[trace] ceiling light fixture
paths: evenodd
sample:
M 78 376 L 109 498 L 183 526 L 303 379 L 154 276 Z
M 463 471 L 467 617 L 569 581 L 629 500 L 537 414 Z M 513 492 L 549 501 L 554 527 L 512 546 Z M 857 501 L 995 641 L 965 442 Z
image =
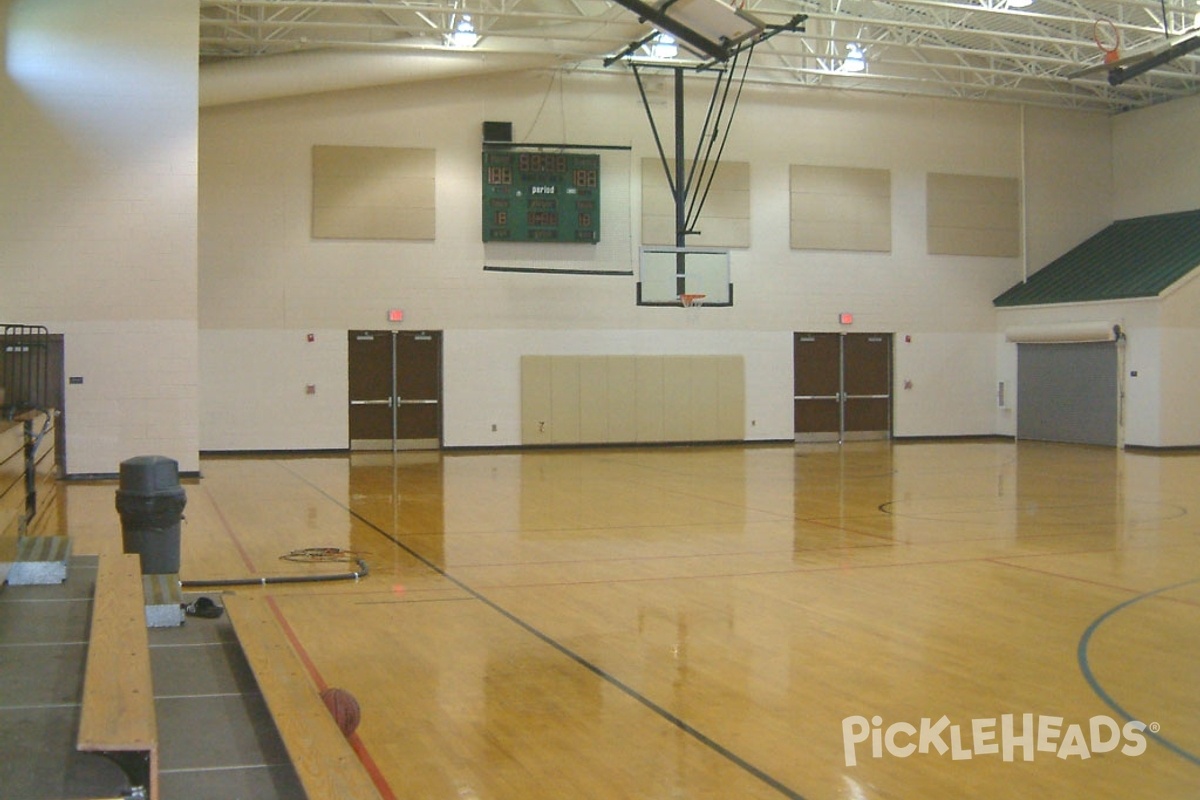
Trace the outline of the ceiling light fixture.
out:
M 851 43 L 846 46 L 847 54 L 842 63 L 838 69 L 839 72 L 852 73 L 858 73 L 865 72 L 867 67 L 866 63 L 865 56 L 860 45 L 856 43 Z
M 467 49 L 474 47 L 480 38 L 475 29 L 469 14 L 464 14 L 460 21 L 455 25 L 454 30 L 448 37 L 449 43 L 452 47 Z
M 650 54 L 652 58 L 668 59 L 675 58 L 678 54 L 679 49 L 678 44 L 675 38 L 669 34 L 665 33 L 660 33 L 652 42 L 649 49 Z

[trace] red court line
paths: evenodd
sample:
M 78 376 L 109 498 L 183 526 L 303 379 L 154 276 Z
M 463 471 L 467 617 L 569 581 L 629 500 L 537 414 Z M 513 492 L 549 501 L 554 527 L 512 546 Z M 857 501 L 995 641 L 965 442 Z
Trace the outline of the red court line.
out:
M 266 601 L 296 653 L 309 673 L 319 692 L 324 692 L 328 685 L 309 656 L 272 596 L 268 595 Z M 365 745 L 355 733 L 347 739 L 384 800 L 397 800 L 387 781 Z
M 765 570 L 734 572 L 719 572 L 690 575 L 686 574 L 650 576 L 626 578 L 597 578 L 585 580 L 533 582 L 525 583 L 491 583 L 483 584 L 485 588 L 495 590 L 507 590 L 558 586 L 565 587 L 616 584 L 625 584 L 670 581 L 715 580 L 809 574 L 832 572 L 850 572 L 874 569 L 891 569 L 909 567 L 923 567 L 962 564 L 991 564 L 993 559 L 972 557 L 900 562 L 881 564 L 834 565 L 814 567 L 790 567 L 773 570 Z M 461 568 L 457 573 L 469 572 L 471 568 Z M 466 580 L 450 576 L 455 580 Z
M 816 526 L 835 530 L 854 535 L 858 535 L 891 543 L 894 543 L 894 539 L 886 534 L 852 529 L 838 523 L 830 521 L 826 521 L 821 518 L 801 518 L 797 517 L 795 521 Z M 874 517 L 861 517 L 864 519 L 877 519 Z

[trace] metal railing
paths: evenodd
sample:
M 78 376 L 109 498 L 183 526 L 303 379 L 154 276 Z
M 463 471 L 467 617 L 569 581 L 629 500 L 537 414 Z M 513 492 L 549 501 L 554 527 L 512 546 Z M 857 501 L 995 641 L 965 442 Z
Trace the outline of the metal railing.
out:
M 10 419 L 27 412 L 37 410 L 46 410 L 49 406 L 49 372 L 50 340 L 47 328 L 39 325 L 3 324 L 0 328 L 0 417 Z

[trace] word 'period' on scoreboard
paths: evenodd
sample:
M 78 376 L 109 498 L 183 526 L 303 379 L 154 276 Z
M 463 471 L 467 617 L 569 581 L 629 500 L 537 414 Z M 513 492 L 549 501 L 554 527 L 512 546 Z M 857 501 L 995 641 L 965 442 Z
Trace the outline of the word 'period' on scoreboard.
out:
M 483 152 L 483 178 L 482 231 L 483 241 L 597 243 L 600 238 L 600 157 L 595 154 L 490 149 Z

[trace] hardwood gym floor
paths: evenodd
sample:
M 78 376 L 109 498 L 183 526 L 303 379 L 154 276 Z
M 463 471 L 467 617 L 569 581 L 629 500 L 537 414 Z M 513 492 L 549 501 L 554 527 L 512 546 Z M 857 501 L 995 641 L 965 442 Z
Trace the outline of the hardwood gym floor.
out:
M 1200 456 L 988 440 L 803 446 L 709 447 L 202 459 L 203 479 L 189 485 L 182 540 L 184 581 L 341 572 L 352 564 L 299 564 L 280 557 L 306 547 L 336 547 L 362 555 L 372 572 L 362 580 L 232 588 L 273 595 L 316 681 L 350 689 L 364 708 L 355 745 L 387 797 L 427 800 L 527 800 L 575 798 L 830 798 L 1195 797 L 1200 777 Z M 66 485 L 59 510 L 78 554 L 121 548 L 112 485 Z

